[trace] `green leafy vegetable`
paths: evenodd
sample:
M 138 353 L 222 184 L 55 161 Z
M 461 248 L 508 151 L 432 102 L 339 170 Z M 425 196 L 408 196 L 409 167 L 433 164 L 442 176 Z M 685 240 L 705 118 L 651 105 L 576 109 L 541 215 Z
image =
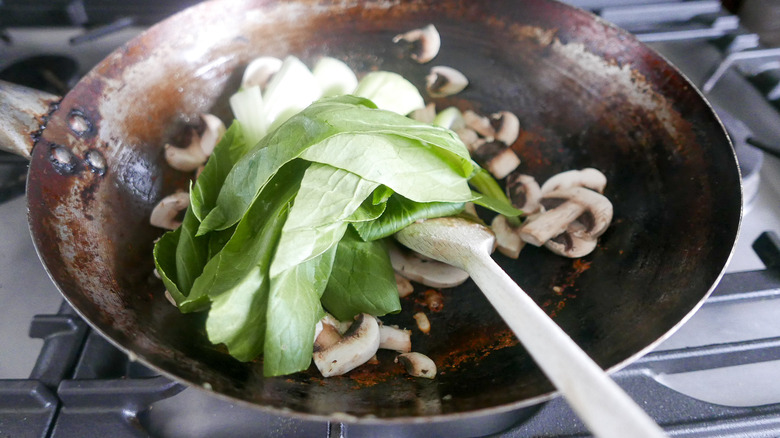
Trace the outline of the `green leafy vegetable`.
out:
M 211 342 L 224 344 L 233 357 L 246 362 L 262 354 L 265 376 L 283 375 L 306 369 L 310 365 L 315 323 L 328 311 L 344 320 L 362 312 L 379 315 L 400 311 L 400 302 L 386 249 L 382 240 L 416 220 L 460 213 L 469 200 L 510 215 L 516 212 L 474 161 L 455 133 L 377 108 L 371 101 L 353 96 L 323 98 L 288 119 L 255 144 L 250 144 L 241 123 L 234 123 L 222 139 L 194 187 L 182 227 L 164 235 L 155 247 L 155 262 L 163 281 L 183 312 L 207 309 L 206 330 Z
M 155 267 L 163 282 L 167 290 L 177 305 L 187 298 L 180 290 L 176 282 L 176 251 L 179 238 L 181 231 L 181 226 L 178 229 L 165 233 L 154 246 L 153 252 Z
M 280 273 L 272 279 L 267 313 L 268 325 L 266 331 L 264 355 L 264 374 L 272 376 L 288 374 L 307 369 L 311 361 L 316 322 L 325 315 L 320 300 L 329 278 L 336 250 L 335 246 L 326 252 Z
M 399 196 L 393 196 L 387 202 L 385 213 L 374 221 L 354 223 L 353 226 L 363 240 L 369 241 L 391 236 L 402 229 L 418 220 L 429 218 L 441 217 L 454 215 L 463 211 L 466 203 L 450 202 L 440 202 L 418 203 Z
M 201 275 L 195 282 L 189 296 L 193 299 L 205 296 L 215 297 L 226 291 L 230 291 L 247 278 L 257 266 L 262 266 L 264 276 L 269 269 L 273 254 L 289 212 L 292 202 L 299 190 L 302 176 L 307 167 L 307 163 L 300 161 L 289 164 L 279 171 L 265 189 L 264 195 L 258 198 L 236 228 L 230 239 L 219 252 L 212 257 L 205 266 Z
M 203 206 L 194 206 L 200 210 L 196 216 L 203 218 L 198 234 L 228 228 L 239 221 L 255 197 L 277 169 L 291 160 L 304 155 L 315 161 L 340 167 L 333 159 L 361 168 L 347 169 L 359 175 L 365 168 L 376 167 L 374 155 L 366 155 L 376 142 L 382 142 L 383 159 L 392 160 L 396 170 L 402 168 L 415 178 L 415 183 L 398 177 L 397 182 L 416 190 L 417 195 L 408 192 L 405 196 L 423 202 L 450 200 L 447 195 L 437 196 L 436 189 L 430 190 L 418 186 L 426 178 L 442 179 L 436 185 L 451 186 L 455 184 L 452 177 L 459 173 L 460 188 L 450 187 L 457 192 L 457 202 L 470 199 L 465 178 L 470 177 L 477 165 L 470 159 L 466 148 L 455 134 L 445 129 L 418 122 L 388 111 L 372 109 L 374 105 L 369 101 L 351 96 L 340 97 L 322 99 L 291 118 L 278 129 L 267 136 L 238 162 L 228 175 L 218 196 L 216 206 L 209 210 Z M 419 165 L 430 165 L 430 159 L 439 160 L 439 164 L 446 164 L 429 176 L 422 174 L 432 171 L 430 167 L 408 172 L 410 166 L 415 166 L 418 157 L 427 159 Z M 342 152 L 340 144 L 361 156 L 363 162 Z M 368 147 L 352 140 L 358 135 L 365 135 L 362 140 L 370 139 L 372 146 Z M 325 142 L 338 134 L 339 139 L 332 142 Z M 330 157 L 330 153 L 338 153 L 335 159 Z M 406 148 L 410 143 L 415 147 Z
M 292 208 L 282 230 L 275 257 L 270 269 L 270 275 L 275 277 L 282 272 L 322 254 L 337 244 L 346 230 L 347 221 L 378 185 L 353 173 L 331 166 L 314 163 L 306 170 Z
M 350 229 L 338 245 L 331 275 L 322 298 L 322 305 L 339 320 L 352 320 L 358 313 L 367 313 L 378 316 L 401 311 L 401 305 L 393 271 L 385 244 L 383 240 L 364 241 L 355 231 Z

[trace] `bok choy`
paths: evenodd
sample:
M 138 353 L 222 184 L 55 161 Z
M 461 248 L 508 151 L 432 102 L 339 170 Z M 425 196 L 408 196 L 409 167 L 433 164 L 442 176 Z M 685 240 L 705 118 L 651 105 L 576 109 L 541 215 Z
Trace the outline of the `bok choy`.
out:
M 316 324 L 327 311 L 344 320 L 363 312 L 378 316 L 400 311 L 400 299 L 383 239 L 418 219 L 459 214 L 467 202 L 474 202 L 509 216 L 519 214 L 474 161 L 457 135 L 448 129 L 415 121 L 395 112 L 377 108 L 371 100 L 353 95 L 323 97 L 291 116 L 274 95 L 283 91 L 273 88 L 267 102 L 275 113 L 283 115 L 284 121 L 263 121 L 257 130 L 246 125 L 248 116 L 244 113 L 231 125 L 191 188 L 189 205 L 181 227 L 162 236 L 154 248 L 155 263 L 166 287 L 182 312 L 207 311 L 206 332 L 211 342 L 224 345 L 233 357 L 246 362 L 262 356 L 265 376 L 285 375 L 309 368 Z M 371 82 L 362 87 L 379 97 L 392 95 Z M 298 64 L 286 60 L 283 68 L 304 75 Z M 249 113 L 262 113 L 264 103 L 256 100 Z M 338 71 L 339 65 L 324 65 L 319 71 Z M 280 77 L 268 87 L 276 87 L 285 79 Z M 235 99 L 252 99 L 249 92 Z M 307 90 L 305 100 L 318 94 Z M 326 77 L 317 76 L 320 83 L 329 83 Z M 372 81 L 389 79 L 374 75 Z M 268 133 L 257 139 L 266 128 Z

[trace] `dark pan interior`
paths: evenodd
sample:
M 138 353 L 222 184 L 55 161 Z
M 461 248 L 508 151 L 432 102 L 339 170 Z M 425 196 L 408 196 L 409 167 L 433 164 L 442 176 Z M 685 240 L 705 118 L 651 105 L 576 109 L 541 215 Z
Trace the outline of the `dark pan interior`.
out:
M 151 248 L 160 231 L 148 225 L 148 216 L 155 202 L 178 188 L 187 188 L 187 177 L 170 169 L 163 160 L 162 145 L 175 139 L 200 112 L 211 111 L 230 121 L 225 98 L 237 87 L 243 66 L 255 56 L 294 54 L 310 64 L 324 54 L 345 60 L 359 72 L 381 69 L 397 71 L 422 86 L 430 65 L 448 65 L 463 71 L 472 83 L 461 95 L 437 101 L 439 109 L 452 105 L 488 114 L 500 110 L 512 110 L 522 122 L 521 137 L 513 146 L 523 161 L 521 169 L 541 181 L 562 170 L 596 166 L 608 176 L 606 195 L 614 203 L 615 219 L 594 253 L 580 260 L 565 259 L 529 245 L 515 261 L 495 256 L 520 285 L 604 368 L 620 367 L 663 337 L 695 310 L 717 281 L 731 253 L 741 215 L 740 179 L 733 151 L 721 125 L 695 89 L 671 66 L 628 34 L 578 10 L 550 1 L 434 1 L 368 2 L 356 7 L 302 0 L 278 4 L 266 1 L 206 2 L 154 27 L 103 61 L 59 104 L 34 151 L 28 186 L 31 229 L 41 257 L 68 301 L 101 333 L 148 364 L 183 381 L 211 388 L 216 393 L 280 412 L 321 417 L 343 412 L 360 421 L 459 414 L 516 408 L 536 403 L 553 389 L 472 283 L 443 291 L 444 310 L 429 314 L 433 330 L 427 336 L 414 329 L 413 346 L 432 357 L 441 371 L 434 381 L 406 377 L 389 354 L 380 354 L 380 362 L 338 378 L 322 379 L 316 369 L 283 378 L 262 378 L 262 362 L 239 363 L 208 342 L 202 328 L 203 315 L 182 315 L 164 299 L 162 284 L 152 276 Z M 416 64 L 392 38 L 396 33 L 434 22 L 442 36 L 441 54 L 428 65 Z M 419 298 L 425 288 L 418 286 L 416 294 L 403 300 L 404 312 L 385 320 L 413 329 L 412 313 L 422 309 Z M 67 163 L 51 159 L 54 150 L 73 154 Z M 87 129 L 74 129 L 74 117 L 88 121 Z

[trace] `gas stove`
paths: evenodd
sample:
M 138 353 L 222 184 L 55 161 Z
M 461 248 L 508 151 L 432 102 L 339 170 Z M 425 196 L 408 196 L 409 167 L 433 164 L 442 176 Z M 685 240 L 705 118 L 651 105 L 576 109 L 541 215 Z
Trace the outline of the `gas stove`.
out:
M 632 32 L 680 68 L 706 95 L 731 135 L 740 162 L 745 198 L 743 222 L 735 252 L 723 279 L 701 309 L 676 332 L 652 352 L 614 375 L 615 380 L 673 437 L 780 437 L 780 294 L 780 51 L 717 0 L 570 0 L 571 4 L 590 10 Z M 123 437 L 306 436 L 340 437 L 405 436 L 472 436 L 533 437 L 589 436 L 562 398 L 556 398 L 523 415 L 510 412 L 481 421 L 373 427 L 338 423 L 321 423 L 281 417 L 232 403 L 170 380 L 134 361 L 95 333 L 64 303 L 36 256 L 27 228 L 24 188 L 26 162 L 3 154 L 0 161 L 0 353 L 0 436 L 69 437 L 101 436 Z M 159 20 L 195 1 L 153 2 L 16 2 L 0 0 L 0 78 L 62 94 L 109 52 Z

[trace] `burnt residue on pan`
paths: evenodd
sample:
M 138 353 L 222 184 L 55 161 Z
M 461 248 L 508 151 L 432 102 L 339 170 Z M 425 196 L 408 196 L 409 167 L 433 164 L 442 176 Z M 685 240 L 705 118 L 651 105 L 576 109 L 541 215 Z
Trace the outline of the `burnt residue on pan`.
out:
M 523 161 L 520 169 L 540 181 L 563 170 L 596 166 L 609 178 L 606 193 L 615 206 L 615 219 L 594 253 L 578 261 L 560 258 L 543 249 L 526 247 L 517 261 L 495 256 L 506 270 L 599 364 L 612 369 L 627 363 L 683 321 L 707 295 L 729 258 L 740 219 L 741 197 L 738 171 L 730 143 L 711 109 L 681 75 L 633 37 L 587 13 L 550 1 L 309 1 L 274 2 L 248 0 L 232 2 L 205 2 L 151 29 L 103 61 L 64 98 L 44 130 L 33 153 L 28 185 L 31 230 L 41 257 L 66 298 L 97 330 L 144 362 L 169 375 L 228 397 L 287 415 L 323 419 L 338 413 L 353 421 L 378 422 L 401 419 L 424 421 L 482 415 L 532 405 L 548 397 L 553 388 L 472 283 L 439 291 L 437 312 L 421 290 L 403 301 L 404 311 L 385 320 L 413 330 L 413 348 L 432 357 L 442 372 L 433 382 L 408 377 L 393 360 L 392 352 L 379 354 L 379 362 L 341 377 L 322 379 L 316 370 L 273 379 L 262 377 L 262 359 L 241 364 L 205 338 L 202 314 L 182 315 L 163 298 L 163 285 L 152 276 L 151 248 L 161 232 L 147 223 L 153 205 L 165 195 L 187 187 L 191 176 L 174 171 L 163 160 L 163 145 L 181 137 L 206 110 L 228 118 L 226 98 L 237 87 L 242 67 L 257 55 L 294 55 L 310 63 L 325 54 L 345 60 L 359 73 L 383 68 L 401 73 L 422 88 L 430 65 L 455 66 L 471 80 L 468 88 L 455 97 L 435 100 L 440 109 L 452 104 L 486 114 L 509 109 L 521 120 L 521 135 L 513 147 Z M 442 36 L 441 53 L 427 66 L 411 61 L 392 38 L 397 33 L 434 22 Z M 432 324 L 429 335 L 416 331 L 413 313 L 424 311 Z

